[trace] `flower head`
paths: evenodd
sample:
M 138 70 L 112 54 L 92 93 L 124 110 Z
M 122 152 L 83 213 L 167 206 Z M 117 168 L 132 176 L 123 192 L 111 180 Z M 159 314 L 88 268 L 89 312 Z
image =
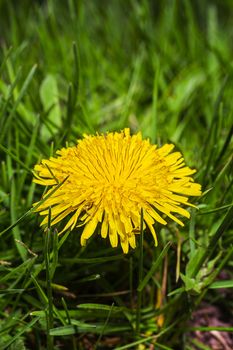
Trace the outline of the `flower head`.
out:
M 102 238 L 109 237 L 112 247 L 116 247 L 119 241 L 125 254 L 128 252 L 129 246 L 136 248 L 135 234 L 140 233 L 141 210 L 143 210 L 143 228 L 147 226 L 154 238 L 156 246 L 157 240 L 153 224 L 157 222 L 166 225 L 166 216 L 183 226 L 182 222 L 173 214 L 180 214 L 188 218 L 191 214 L 180 205 L 191 205 L 188 201 L 188 196 L 199 196 L 201 192 L 201 186 L 193 181 L 191 175 L 196 172 L 185 166 L 183 157 L 180 152 L 171 152 L 175 145 L 166 144 L 160 148 L 151 144 L 149 140 L 142 140 L 141 133 L 131 136 L 128 128 L 123 131 L 92 136 L 86 135 L 73 147 L 63 148 L 56 152 L 57 156 L 43 160 L 40 164 L 35 166 L 36 175 L 34 182 L 46 186 L 52 186 L 46 193 L 48 198 L 37 205 L 37 209 L 44 218 L 41 225 L 48 225 L 49 208 L 51 208 L 51 225 L 55 225 L 67 217 L 67 221 L 61 232 L 80 226 L 84 226 L 81 236 L 81 244 L 85 245 L 86 241 L 92 236 L 98 225 Z M 55 186 L 59 183 L 63 184 L 54 190 Z

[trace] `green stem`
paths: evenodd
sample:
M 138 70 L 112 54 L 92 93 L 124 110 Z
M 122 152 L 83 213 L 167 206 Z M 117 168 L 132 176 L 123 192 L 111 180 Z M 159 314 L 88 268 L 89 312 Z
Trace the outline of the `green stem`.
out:
M 138 287 L 141 283 L 143 278 L 143 235 L 144 237 L 143 230 L 143 209 L 141 209 L 141 213 L 140 232 L 139 253 L 139 263 L 138 282 Z M 136 325 L 136 334 L 138 335 L 140 332 L 141 311 L 142 299 L 142 291 L 139 290 L 137 293 L 137 306 Z
M 50 227 L 51 219 L 51 208 L 49 208 L 48 228 L 47 231 L 45 245 L 45 258 L 46 274 L 47 288 L 48 306 L 47 327 L 47 349 L 49 350 L 53 350 L 54 348 L 54 343 L 53 338 L 50 334 L 50 329 L 54 328 L 53 327 L 54 322 L 53 317 L 53 301 L 51 280 L 50 269 L 50 251 L 51 231 Z

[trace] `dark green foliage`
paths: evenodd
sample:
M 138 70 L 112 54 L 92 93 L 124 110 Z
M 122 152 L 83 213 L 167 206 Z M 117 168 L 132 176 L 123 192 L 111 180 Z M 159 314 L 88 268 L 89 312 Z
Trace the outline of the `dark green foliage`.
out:
M 203 301 L 217 305 L 226 310 L 232 309 L 233 302 L 219 292 L 220 288 L 232 288 L 233 244 L 232 218 L 233 150 L 232 144 L 233 116 L 232 58 L 233 50 L 233 3 L 229 0 L 166 0 L 162 1 L 106 0 L 30 1 L 0 0 L 0 243 L 0 349 L 58 349 L 61 344 L 66 349 L 86 349 L 90 345 L 94 349 L 133 349 L 142 344 L 147 348 L 157 340 L 156 349 L 187 349 L 202 348 L 198 341 L 184 338 L 184 334 L 192 328 L 189 323 L 192 313 Z M 67 144 L 73 144 L 82 134 L 117 130 L 128 126 L 133 131 L 140 130 L 155 143 L 173 142 L 184 154 L 188 165 L 197 169 L 196 181 L 203 185 L 203 195 L 194 203 L 199 209 L 191 209 L 191 218 L 182 229 L 172 222 L 166 227 L 156 226 L 160 245 L 156 249 L 149 234 L 144 232 L 144 244 L 137 242 L 138 248 L 125 257 L 119 249 L 114 249 L 96 234 L 85 248 L 80 247 L 80 230 L 58 236 L 59 226 L 43 232 L 39 226 L 40 218 L 31 212 L 32 204 L 41 198 L 43 189 L 32 182 L 34 165 Z M 155 308 L 159 292 L 163 292 L 161 308 Z M 218 276 L 223 269 L 227 281 L 218 280 Z M 159 328 L 156 320 L 163 315 L 164 324 Z M 200 327 L 202 332 L 213 328 Z

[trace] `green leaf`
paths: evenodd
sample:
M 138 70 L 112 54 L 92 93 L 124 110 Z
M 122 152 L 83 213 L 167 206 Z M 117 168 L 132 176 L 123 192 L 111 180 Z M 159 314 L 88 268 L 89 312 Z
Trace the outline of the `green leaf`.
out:
M 76 307 L 83 309 L 92 310 L 101 310 L 115 312 L 122 312 L 123 308 L 124 307 L 110 306 L 111 305 L 99 304 L 89 303 L 87 304 L 80 304 Z
M 183 281 L 185 285 L 185 291 L 190 292 L 194 292 L 194 294 L 199 293 L 200 293 L 201 289 L 201 284 L 197 279 L 191 278 L 181 273 L 180 274 L 181 278 Z
M 226 280 L 222 281 L 216 281 L 209 285 L 209 288 L 212 289 L 228 288 L 233 288 L 233 280 Z
M 87 332 L 92 330 L 96 328 L 96 325 L 89 325 L 79 321 L 75 320 L 71 320 L 71 322 L 72 324 L 66 326 L 58 327 L 49 330 L 51 331 L 49 332 L 51 336 L 59 336 L 70 335 L 82 332 Z
M 205 248 L 199 247 L 196 249 L 188 263 L 187 262 L 186 269 L 186 276 L 192 276 L 194 271 L 196 271 L 197 265 L 198 267 L 199 260 L 202 256 L 205 251 Z
M 66 325 L 68 326 L 59 327 L 51 329 L 50 330 L 49 332 L 51 336 L 65 336 L 75 334 L 77 333 L 77 327 L 72 325 Z

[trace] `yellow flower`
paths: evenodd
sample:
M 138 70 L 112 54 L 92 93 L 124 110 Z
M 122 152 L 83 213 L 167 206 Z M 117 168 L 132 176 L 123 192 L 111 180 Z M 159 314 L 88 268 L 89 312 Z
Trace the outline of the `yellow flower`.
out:
M 141 210 L 143 210 L 143 228 L 147 226 L 153 236 L 156 246 L 157 242 L 156 234 L 153 225 L 156 221 L 166 226 L 165 216 L 169 217 L 182 226 L 182 221 L 172 214 L 176 213 L 189 218 L 190 213 L 179 205 L 189 205 L 187 196 L 200 196 L 202 187 L 189 176 L 196 172 L 185 166 L 184 161 L 180 152 L 171 152 L 175 145 L 166 144 L 160 148 L 151 144 L 149 140 L 142 140 L 141 133 L 131 136 L 128 128 L 123 131 L 98 135 L 84 135 L 83 139 L 78 141 L 77 146 L 60 149 L 56 152 L 57 156 L 46 160 L 42 160 L 41 164 L 35 166 L 36 175 L 34 182 L 46 186 L 52 186 L 46 193 L 47 199 L 38 204 L 36 209 L 44 218 L 41 225 L 48 225 L 49 207 L 51 208 L 51 226 L 68 217 L 65 226 L 61 232 L 81 226 L 85 226 L 81 235 L 81 245 L 85 245 L 87 240 L 92 236 L 98 226 L 102 238 L 109 237 L 112 247 L 117 247 L 119 241 L 124 253 L 128 253 L 129 244 L 132 248 L 136 247 L 135 235 L 140 233 L 140 226 Z M 55 186 L 63 181 L 65 182 L 55 191 Z

